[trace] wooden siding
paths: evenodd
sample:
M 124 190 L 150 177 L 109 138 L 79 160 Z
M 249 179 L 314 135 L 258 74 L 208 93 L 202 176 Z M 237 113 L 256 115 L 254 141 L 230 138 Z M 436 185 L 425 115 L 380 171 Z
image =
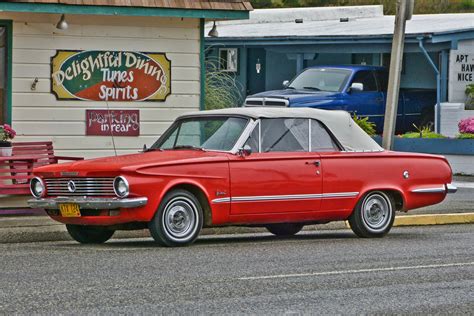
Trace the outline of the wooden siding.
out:
M 78 5 L 115 6 L 143 7 L 166 8 L 200 9 L 211 10 L 223 10 L 246 11 L 253 10 L 250 1 L 234 0 L 7 0 L 4 2 L 29 3 L 38 3 L 57 4 Z
M 51 75 L 51 57 L 55 55 L 57 49 L 84 50 L 128 50 L 150 52 L 165 52 L 172 63 L 172 93 L 165 102 L 109 102 L 110 109 L 139 109 L 141 121 L 140 137 L 115 137 L 118 154 L 138 152 L 146 143 L 149 147 L 178 115 L 199 109 L 200 87 L 200 47 L 199 20 L 164 18 L 136 18 L 104 17 L 99 20 L 90 17 L 68 16 L 69 28 L 65 31 L 60 31 L 55 28 L 56 16 L 47 15 L 15 14 L 0 13 L 0 19 L 13 19 L 13 70 L 12 123 L 18 134 L 17 141 L 40 141 L 53 140 L 57 155 L 96 157 L 114 154 L 111 137 L 97 136 L 85 136 L 85 109 L 108 109 L 105 102 L 72 101 L 57 101 L 50 91 Z M 35 78 L 39 79 L 35 91 L 31 91 L 31 85 Z

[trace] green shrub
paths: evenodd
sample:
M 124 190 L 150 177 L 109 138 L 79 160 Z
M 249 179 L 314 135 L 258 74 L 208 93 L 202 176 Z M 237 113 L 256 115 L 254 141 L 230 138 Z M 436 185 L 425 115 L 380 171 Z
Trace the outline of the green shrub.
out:
M 241 106 L 243 101 L 242 85 L 237 81 L 234 74 L 224 71 L 219 68 L 220 63 L 218 58 L 206 60 L 205 85 L 205 96 L 204 101 L 206 110 L 227 108 Z
M 417 131 L 415 132 L 408 132 L 400 136 L 403 138 L 429 138 L 433 139 L 440 138 L 446 138 L 446 136 L 433 132 L 429 126 L 425 126 L 420 128 L 413 124 L 413 125 Z
M 461 139 L 474 139 L 474 134 L 470 133 L 461 133 L 457 135 L 456 134 L 456 138 Z
M 375 131 L 376 125 L 376 124 L 372 122 L 368 121 L 368 117 L 358 117 L 355 113 L 352 118 L 358 125 L 360 127 L 370 136 L 374 136 L 376 133 L 376 129 Z

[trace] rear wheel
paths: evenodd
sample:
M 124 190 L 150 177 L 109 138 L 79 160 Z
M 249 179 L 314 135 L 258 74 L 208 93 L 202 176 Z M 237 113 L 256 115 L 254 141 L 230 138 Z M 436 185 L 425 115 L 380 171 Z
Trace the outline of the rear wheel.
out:
M 356 235 L 360 237 L 370 238 L 371 237 L 382 237 L 389 232 L 393 224 L 395 216 L 395 203 L 393 197 L 381 191 L 373 191 L 365 195 L 357 204 L 354 211 L 349 218 L 349 223 L 351 228 Z
M 68 232 L 73 239 L 80 243 L 87 244 L 100 244 L 105 242 L 111 238 L 115 231 L 113 230 L 109 230 L 103 227 L 97 226 L 91 226 L 75 225 L 67 224 L 66 227 Z
M 304 225 L 303 224 L 295 223 L 283 223 L 279 224 L 274 224 L 266 225 L 267 230 L 273 234 L 277 236 L 291 236 L 297 234 L 302 229 Z
M 203 226 L 203 213 L 202 208 L 197 198 L 191 193 L 185 190 L 177 189 L 166 194 L 149 226 L 150 233 L 157 243 L 163 246 L 173 247 L 174 246 L 185 246 L 194 242 L 197 238 Z

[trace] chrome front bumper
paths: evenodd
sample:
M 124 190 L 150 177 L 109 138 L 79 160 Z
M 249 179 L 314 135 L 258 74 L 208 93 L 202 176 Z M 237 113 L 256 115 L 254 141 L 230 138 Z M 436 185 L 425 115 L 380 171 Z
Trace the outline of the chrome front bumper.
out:
M 103 210 L 123 208 L 131 208 L 140 207 L 146 205 L 148 200 L 146 197 L 134 198 L 126 198 L 122 199 L 116 198 L 94 198 L 72 197 L 59 197 L 55 198 L 48 198 L 34 199 L 28 200 L 28 205 L 33 208 L 54 209 L 59 209 L 59 204 L 75 204 L 79 205 L 80 209 L 91 210 Z

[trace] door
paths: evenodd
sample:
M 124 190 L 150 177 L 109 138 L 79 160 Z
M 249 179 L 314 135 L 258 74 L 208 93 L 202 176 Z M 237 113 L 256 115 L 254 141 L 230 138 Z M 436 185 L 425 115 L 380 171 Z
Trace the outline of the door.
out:
M 6 27 L 0 25 L 0 126 L 7 122 L 7 87 L 8 89 L 7 81 L 8 77 L 7 76 L 7 71 L 8 67 L 7 62 L 7 48 L 8 50 L 7 43 L 8 43 L 7 38 L 8 35 Z
M 377 131 L 380 132 L 383 130 L 383 120 L 385 112 L 384 101 L 384 97 L 383 92 L 379 91 L 373 71 L 358 71 L 354 76 L 350 84 L 355 83 L 359 83 L 363 84 L 363 91 L 350 91 L 349 103 L 348 111 L 355 112 L 358 116 L 369 117 L 369 120 L 376 124 Z
M 266 65 L 266 53 L 265 49 L 261 48 L 251 48 L 248 50 L 247 79 L 247 95 L 250 95 L 265 91 L 265 87 L 266 81 L 265 77 Z
M 253 153 L 245 157 L 237 157 L 230 161 L 231 196 L 231 215 L 252 214 L 306 212 L 318 211 L 320 206 L 322 186 L 320 155 L 314 152 L 310 152 L 309 133 L 310 119 L 264 119 L 256 126 L 247 143 L 252 149 Z

